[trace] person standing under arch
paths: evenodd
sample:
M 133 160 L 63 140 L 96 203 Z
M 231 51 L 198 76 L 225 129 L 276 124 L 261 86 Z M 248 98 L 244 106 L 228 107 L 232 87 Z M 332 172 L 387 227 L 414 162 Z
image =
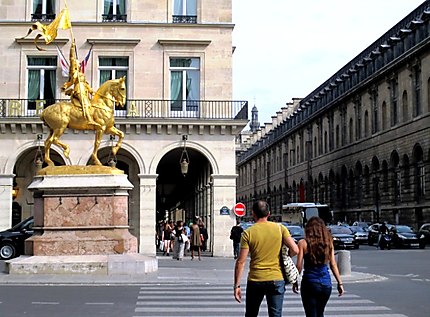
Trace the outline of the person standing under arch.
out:
M 198 254 L 199 261 L 201 261 L 201 248 L 202 244 L 199 225 L 198 226 L 199 218 L 195 216 L 195 219 L 190 229 L 191 229 L 191 236 L 190 240 L 191 244 L 191 260 L 195 259 L 194 258 L 194 252 L 197 252 Z

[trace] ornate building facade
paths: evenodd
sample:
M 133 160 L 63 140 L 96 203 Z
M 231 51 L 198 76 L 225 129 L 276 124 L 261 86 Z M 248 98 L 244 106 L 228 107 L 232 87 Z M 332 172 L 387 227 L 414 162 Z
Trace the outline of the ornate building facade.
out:
M 250 205 L 255 199 L 268 199 L 272 209 L 272 214 L 280 215 L 283 204 L 290 202 L 319 202 L 328 204 L 332 207 L 336 221 L 386 221 L 417 226 L 430 220 L 430 4 L 426 1 L 383 35 L 303 99 L 295 99 L 289 108 L 285 108 L 272 117 L 272 121 L 250 136 L 252 145 L 238 155 L 237 169 L 239 173 L 237 199 Z
M 247 101 L 232 101 L 232 35 L 233 29 L 231 0 L 138 0 L 68 1 L 73 33 L 62 29 L 51 45 L 38 44 L 45 50 L 37 51 L 32 38 L 22 38 L 34 22 L 50 23 L 65 6 L 65 0 L 23 0 L 3 3 L 0 18 L 0 40 L 2 67 L 0 73 L 0 169 L 0 228 L 5 229 L 32 214 L 34 208 L 32 194 L 27 189 L 36 171 L 35 163 L 43 154 L 43 144 L 48 132 L 38 117 L 43 108 L 59 100 L 69 98 L 62 93 L 60 88 L 67 78 L 62 76 L 61 58 L 56 46 L 68 57 L 71 35 L 76 39 L 77 52 L 81 61 L 88 55 L 85 76 L 94 90 L 107 80 L 127 76 L 127 102 L 125 108 L 117 107 L 115 111 L 116 127 L 125 133 L 124 143 L 117 155 L 112 158 L 111 149 L 115 141 L 106 136 L 101 143 L 99 156 L 103 164 L 113 160 L 117 167 L 125 171 L 134 187 L 129 196 L 129 221 L 131 233 L 138 237 L 140 253 L 152 255 L 156 252 L 154 240 L 156 221 L 165 219 L 190 221 L 196 216 L 202 217 L 210 234 L 208 246 L 214 255 L 231 255 L 230 241 L 225 233 L 234 221 L 233 215 L 220 214 L 220 208 L 234 206 L 236 187 L 235 152 L 235 138 L 247 123 Z M 70 157 L 66 157 L 59 146 L 52 145 L 51 156 L 56 164 L 85 165 L 89 163 L 94 140 L 94 132 L 67 129 L 61 139 L 71 147 Z M 188 158 L 189 166 L 186 176 L 181 173 L 180 160 L 185 151 Z

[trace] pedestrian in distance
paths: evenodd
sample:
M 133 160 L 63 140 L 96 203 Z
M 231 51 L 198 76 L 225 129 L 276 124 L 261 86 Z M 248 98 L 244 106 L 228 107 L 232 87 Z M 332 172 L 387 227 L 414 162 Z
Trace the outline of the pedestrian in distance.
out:
M 201 261 L 201 249 L 202 243 L 201 239 L 199 226 L 198 223 L 199 219 L 200 218 L 196 217 L 190 229 L 191 231 L 190 241 L 191 243 L 191 260 L 195 259 L 194 258 L 194 252 L 197 252 L 198 254 L 199 261 Z
M 250 261 L 247 281 L 246 298 L 245 306 L 246 310 L 245 317 L 254 317 L 258 316 L 261 303 L 264 297 L 266 298 L 269 317 L 281 317 L 285 290 L 285 283 L 280 264 L 280 251 L 283 242 L 289 249 L 289 255 L 293 256 L 297 254 L 298 248 L 286 227 L 267 220 L 270 215 L 268 203 L 261 200 L 254 203 L 252 210 L 252 215 L 255 221 L 254 225 L 243 232 L 240 245 L 240 252 L 235 264 L 234 281 L 233 289 L 234 293 L 234 299 L 241 304 L 242 298 L 240 283 L 248 255 L 250 255 Z
M 233 242 L 233 247 L 234 259 L 237 259 L 238 255 L 239 257 L 240 247 L 240 241 L 242 234 L 244 230 L 243 229 L 240 225 L 240 221 L 238 218 L 236 221 L 236 225 L 231 228 L 230 234 L 230 238 Z
M 176 260 L 182 261 L 184 256 L 185 242 L 186 242 L 184 238 L 186 237 L 185 232 L 185 230 L 183 226 L 183 222 L 182 220 L 178 220 L 174 229 L 173 228 L 173 233 L 175 237 L 174 250 L 173 255 L 173 259 L 178 259 Z
M 318 217 L 310 218 L 305 227 L 305 238 L 299 241 L 298 245 L 299 251 L 297 258 L 297 268 L 300 274 L 304 269 L 301 284 L 301 288 L 300 292 L 306 316 L 307 317 L 323 317 L 325 308 L 332 291 L 331 277 L 329 271 L 328 264 L 337 282 L 337 289 L 339 296 L 343 295 L 344 291 L 342 280 L 341 280 L 334 254 L 333 239 L 323 220 Z M 298 283 L 293 285 L 293 291 L 299 294 L 299 288 Z
M 202 242 L 201 251 L 205 251 L 207 250 L 208 232 L 203 221 L 201 219 L 199 222 L 199 226 L 200 234 Z

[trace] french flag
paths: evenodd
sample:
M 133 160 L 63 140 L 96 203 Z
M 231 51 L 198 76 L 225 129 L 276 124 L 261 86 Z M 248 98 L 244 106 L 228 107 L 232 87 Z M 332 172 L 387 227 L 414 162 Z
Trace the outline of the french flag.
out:
M 56 46 L 57 50 L 61 67 L 62 69 L 62 76 L 64 77 L 68 77 L 69 75 L 69 65 L 67 61 L 62 52 L 56 44 Z
M 89 51 L 86 56 L 82 61 L 80 64 L 80 69 L 82 73 L 85 73 L 85 70 L 89 60 L 93 46 L 91 46 Z

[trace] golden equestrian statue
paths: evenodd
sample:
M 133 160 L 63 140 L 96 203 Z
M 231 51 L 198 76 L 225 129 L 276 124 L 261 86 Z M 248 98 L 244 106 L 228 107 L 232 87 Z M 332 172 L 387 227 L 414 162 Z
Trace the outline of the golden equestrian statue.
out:
M 112 149 L 112 154 L 116 155 L 122 144 L 124 133 L 115 127 L 114 116 L 115 105 L 124 106 L 126 101 L 126 92 L 125 77 L 118 79 L 107 81 L 101 85 L 99 89 L 95 93 L 87 81 L 76 56 L 76 46 L 73 34 L 69 10 L 65 1 L 66 6 L 49 25 L 45 25 L 39 22 L 35 22 L 30 28 L 25 38 L 34 31 L 40 32 L 34 39 L 37 50 L 45 50 L 38 46 L 37 40 L 42 37 L 47 45 L 54 41 L 57 36 L 58 29 L 70 30 L 72 41 L 70 52 L 69 80 L 61 87 L 65 94 L 70 96 L 71 102 L 59 102 L 49 106 L 41 112 L 41 119 L 49 128 L 50 132 L 48 137 L 45 141 L 45 152 L 44 159 L 49 167 L 53 167 L 54 163 L 50 157 L 50 149 L 52 144 L 56 144 L 63 149 L 65 157 L 69 157 L 70 150 L 69 146 L 59 140 L 66 128 L 78 130 L 95 130 L 95 140 L 92 155 L 93 164 L 98 166 L 102 165 L 97 155 L 103 134 L 107 134 L 118 136 L 118 141 Z
M 75 102 L 59 102 L 49 106 L 41 112 L 41 119 L 49 128 L 50 132 L 48 137 L 45 141 L 45 153 L 44 160 L 50 166 L 54 166 L 53 162 L 50 158 L 50 148 L 53 143 L 63 148 L 64 154 L 68 158 L 70 150 L 68 145 L 58 140 L 67 128 L 81 130 L 95 130 L 95 141 L 92 155 L 93 165 L 101 165 L 100 159 L 99 161 L 97 154 L 103 134 L 111 134 L 119 137 L 118 141 L 112 149 L 112 154 L 116 155 L 122 143 L 124 137 L 124 133 L 115 127 L 114 116 L 115 102 L 124 107 L 126 99 L 126 95 L 125 76 L 123 78 L 107 81 L 101 85 L 88 105 L 88 114 L 92 120 L 87 119 L 82 106 L 80 106 Z

